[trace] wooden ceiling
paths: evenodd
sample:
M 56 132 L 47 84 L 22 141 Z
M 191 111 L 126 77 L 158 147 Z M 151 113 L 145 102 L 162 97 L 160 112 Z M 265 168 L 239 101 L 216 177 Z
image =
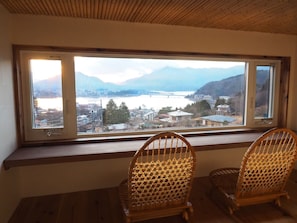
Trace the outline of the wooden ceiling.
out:
M 0 0 L 0 2 L 11 14 L 19 14 L 42 15 L 93 19 L 117 21 L 136 23 L 142 23 L 159 24 L 221 29 L 251 31 L 297 35 L 297 0 Z

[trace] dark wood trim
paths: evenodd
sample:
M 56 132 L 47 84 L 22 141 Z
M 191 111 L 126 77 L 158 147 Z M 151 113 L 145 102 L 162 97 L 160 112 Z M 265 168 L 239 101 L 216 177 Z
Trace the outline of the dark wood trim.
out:
M 14 95 L 15 115 L 17 122 L 16 120 L 17 143 L 18 147 L 22 145 L 23 141 L 24 132 L 22 122 L 23 124 L 21 112 L 22 114 L 22 105 L 23 101 L 21 98 L 21 80 L 20 75 L 21 77 L 20 64 L 20 52 L 18 48 L 13 45 L 13 69 L 14 91 Z
M 281 69 L 280 84 L 279 105 L 278 112 L 279 110 L 278 117 L 278 126 L 281 127 L 286 127 L 287 123 L 288 104 L 289 100 L 289 93 L 290 73 L 290 58 L 282 58 L 281 63 Z
M 88 143 L 72 145 L 41 146 L 39 147 L 30 147 L 18 149 L 4 160 L 4 168 L 6 169 L 21 166 L 48 164 L 71 162 L 96 160 L 105 159 L 114 159 L 119 158 L 132 157 L 139 148 L 144 144 L 145 140 L 134 140 L 132 141 L 102 142 L 100 143 Z M 259 132 L 249 132 L 247 133 L 241 133 L 210 135 L 190 136 L 186 137 L 196 151 L 215 150 L 247 147 L 258 137 L 263 133 Z
M 280 60 L 287 57 L 275 56 L 256 55 L 246 54 L 235 54 L 213 53 L 194 52 L 184 51 L 173 51 L 151 50 L 143 50 L 125 49 L 103 48 L 98 48 L 76 47 L 66 47 L 50 46 L 28 45 L 20 45 L 14 44 L 12 49 L 16 52 L 25 51 L 38 51 L 42 52 L 42 51 L 46 52 L 50 51 L 63 52 L 67 52 L 90 53 L 99 53 L 113 55 L 117 54 L 132 55 L 141 55 L 146 56 L 144 55 L 156 56 L 156 57 L 160 56 L 164 57 L 169 56 L 169 57 L 176 56 L 195 57 L 219 59 L 249 59 L 259 59 L 276 60 Z

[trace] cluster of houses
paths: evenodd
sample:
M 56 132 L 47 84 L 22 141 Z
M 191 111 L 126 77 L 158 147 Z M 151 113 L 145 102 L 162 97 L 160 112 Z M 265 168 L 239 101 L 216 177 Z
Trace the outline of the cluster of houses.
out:
M 196 126 L 212 126 L 210 127 L 228 125 L 235 122 L 236 118 L 230 116 L 230 106 L 226 104 L 218 105 L 216 108 L 216 114 L 194 118 L 192 113 L 187 112 L 180 110 L 171 111 L 166 114 L 158 114 L 155 110 L 151 109 L 144 108 L 134 109 L 130 110 L 130 123 L 122 123 L 112 124 L 103 127 L 103 109 L 101 105 L 95 104 L 89 104 L 87 105 L 77 105 L 78 114 L 77 115 L 77 122 L 78 132 L 87 132 L 98 133 L 104 131 L 112 131 L 135 130 L 143 129 L 160 128 L 166 127 L 177 126 L 180 124 L 190 123 L 187 125 Z
M 186 121 L 194 121 L 196 126 L 220 126 L 227 125 L 237 120 L 233 117 L 225 115 L 226 113 L 223 114 L 220 110 L 219 112 L 220 114 L 206 116 L 202 116 L 197 118 L 192 119 L 193 114 L 179 110 L 177 110 L 168 113 L 168 118 L 160 119 L 160 121 L 162 121 L 172 123 L 176 123 Z M 229 108 L 229 105 L 226 105 L 225 108 Z

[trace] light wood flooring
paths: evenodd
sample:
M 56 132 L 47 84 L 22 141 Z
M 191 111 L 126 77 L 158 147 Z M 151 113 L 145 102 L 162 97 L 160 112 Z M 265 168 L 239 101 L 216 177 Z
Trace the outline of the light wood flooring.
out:
M 63 194 L 26 198 L 22 199 L 10 220 L 9 223 L 120 223 L 124 221 L 118 196 L 117 188 L 102 189 Z M 194 208 L 194 212 L 190 222 L 197 223 L 230 223 L 234 222 L 253 223 L 286 223 L 297 222 L 297 171 L 293 172 L 287 185 L 290 196 L 290 200 L 282 199 L 282 210 L 271 204 L 259 205 L 251 207 L 246 207 L 242 208 L 232 217 L 221 208 L 215 197 L 211 198 L 210 193 L 211 186 L 208 177 L 196 178 L 194 181 L 191 199 Z M 144 221 L 141 223 L 181 223 L 185 221 L 179 216 L 175 216 L 164 218 Z

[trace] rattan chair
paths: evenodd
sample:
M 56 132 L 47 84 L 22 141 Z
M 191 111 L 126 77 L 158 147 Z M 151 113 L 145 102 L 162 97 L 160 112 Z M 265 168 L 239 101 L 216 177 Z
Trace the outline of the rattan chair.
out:
M 296 143 L 297 138 L 294 132 L 288 129 L 282 128 L 277 128 L 268 131 L 261 136 L 249 147 L 244 156 L 240 168 L 225 168 L 214 170 L 210 173 L 210 179 L 213 185 L 214 191 L 217 191 L 219 195 L 216 200 L 222 196 L 226 204 L 231 215 L 232 214 L 242 206 L 273 202 L 280 206 L 280 198 L 284 196 L 289 198 L 288 194 L 285 188 L 286 183 L 290 175 L 296 160 L 296 156 L 297 152 Z
M 196 161 L 195 153 L 190 144 L 183 136 L 173 132 L 163 132 L 155 135 L 146 141 L 142 147 L 137 151 L 132 160 L 128 172 L 128 179 L 122 182 L 119 187 L 120 198 L 125 218 L 127 223 L 168 216 L 177 215 L 181 214 L 184 219 L 188 221 L 193 210 L 192 205 L 189 201 L 189 197 L 192 185 Z

